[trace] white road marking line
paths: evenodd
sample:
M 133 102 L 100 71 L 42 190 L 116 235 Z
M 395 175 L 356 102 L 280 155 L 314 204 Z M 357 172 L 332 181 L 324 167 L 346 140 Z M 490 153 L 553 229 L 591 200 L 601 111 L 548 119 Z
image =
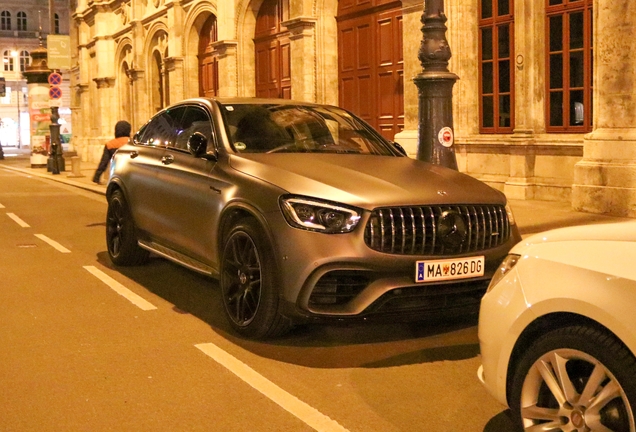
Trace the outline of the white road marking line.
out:
M 6 213 L 7 215 L 8 216 L 21 226 L 21 227 L 26 228 L 30 227 L 30 226 L 16 215 L 13 213 Z
M 59 251 L 63 253 L 71 253 L 71 251 L 66 248 L 59 243 L 53 240 L 42 234 L 34 234 L 36 237 L 47 243 L 54 248 Z
M 323 432 L 347 432 L 349 431 L 338 423 L 309 405 L 295 397 L 264 377 L 244 363 L 212 343 L 202 343 L 194 346 L 233 373 L 248 384 L 258 391 L 314 429 Z
M 157 307 L 133 292 L 100 270 L 93 266 L 84 266 L 84 268 L 107 285 L 116 292 L 144 311 L 153 310 L 157 309 Z
M 0 202 L 0 209 L 2 209 L 6 207 L 4 206 L 3 206 Z

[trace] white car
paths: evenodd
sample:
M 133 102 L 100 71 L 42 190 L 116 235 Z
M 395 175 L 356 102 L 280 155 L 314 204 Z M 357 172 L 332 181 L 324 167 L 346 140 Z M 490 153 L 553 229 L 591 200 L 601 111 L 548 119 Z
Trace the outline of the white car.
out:
M 636 221 L 622 223 L 565 228 L 534 235 L 522 241 L 513 248 L 496 273 L 481 304 L 478 330 L 482 361 L 477 375 L 489 392 L 502 403 L 510 407 L 516 420 L 527 431 L 636 431 L 634 416 L 636 395 Z

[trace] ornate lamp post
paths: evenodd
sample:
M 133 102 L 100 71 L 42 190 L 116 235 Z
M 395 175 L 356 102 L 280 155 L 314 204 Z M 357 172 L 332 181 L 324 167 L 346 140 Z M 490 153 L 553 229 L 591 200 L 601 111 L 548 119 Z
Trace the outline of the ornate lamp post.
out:
M 418 88 L 419 102 L 419 138 L 417 159 L 452 168 L 457 170 L 457 163 L 453 145 L 454 141 L 452 106 L 452 88 L 458 76 L 448 71 L 448 62 L 452 55 L 445 35 L 447 28 L 445 24 L 447 20 L 444 10 L 444 0 L 426 0 L 423 14 L 421 18 L 423 37 L 418 57 L 424 70 L 413 79 Z

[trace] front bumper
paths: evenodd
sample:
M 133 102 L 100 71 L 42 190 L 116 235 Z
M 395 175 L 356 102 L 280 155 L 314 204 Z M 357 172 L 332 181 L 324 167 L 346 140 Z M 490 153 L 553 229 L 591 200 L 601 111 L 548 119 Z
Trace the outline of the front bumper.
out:
M 507 382 L 508 370 L 512 354 L 519 336 L 525 328 L 524 323 L 529 318 L 523 314 L 529 313 L 516 267 L 514 268 L 489 292 L 482 299 L 479 313 L 478 334 L 481 357 L 481 365 L 478 371 L 478 377 L 490 394 L 496 398 L 501 404 L 507 405 Z
M 284 302 L 293 307 L 286 307 L 285 314 L 292 318 L 345 320 L 354 319 L 380 319 L 387 316 L 423 319 L 436 314 L 478 314 L 480 301 L 495 270 L 511 248 L 519 239 L 516 228 L 506 243 L 498 247 L 464 255 L 465 257 L 481 255 L 485 257 L 484 277 L 432 283 L 415 283 L 415 264 L 417 260 L 451 258 L 458 256 L 393 255 L 374 251 L 364 243 L 364 219 L 354 232 L 343 234 L 324 234 L 289 227 L 282 218 L 271 222 L 275 240 L 275 247 L 279 268 L 280 285 Z

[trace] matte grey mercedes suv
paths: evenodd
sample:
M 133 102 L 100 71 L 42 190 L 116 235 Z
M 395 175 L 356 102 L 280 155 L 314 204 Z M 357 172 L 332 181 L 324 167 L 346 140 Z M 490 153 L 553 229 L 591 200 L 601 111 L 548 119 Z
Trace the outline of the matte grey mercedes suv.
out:
M 196 271 L 219 278 L 226 315 L 233 328 L 245 337 L 262 338 L 279 335 L 296 323 L 326 320 L 339 321 L 380 318 L 399 319 L 423 319 L 478 312 L 480 300 L 494 271 L 520 237 L 504 195 L 481 182 L 459 172 L 406 157 L 399 146 L 386 141 L 364 121 L 338 107 L 283 100 L 201 98 L 185 100 L 159 112 L 136 133 L 131 144 L 121 147 L 113 157 L 107 191 L 108 208 L 106 238 L 109 255 L 116 265 L 140 265 L 153 253 Z

